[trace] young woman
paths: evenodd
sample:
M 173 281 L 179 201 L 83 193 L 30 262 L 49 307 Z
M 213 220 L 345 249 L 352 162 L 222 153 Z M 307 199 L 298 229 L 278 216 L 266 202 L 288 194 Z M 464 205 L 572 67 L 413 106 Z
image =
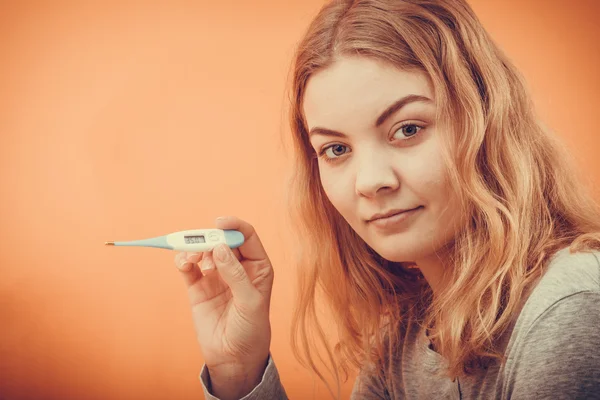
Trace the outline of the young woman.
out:
M 301 249 L 299 302 L 293 320 L 295 352 L 327 383 L 315 362 L 315 337 L 324 345 L 339 389 L 339 371 L 361 370 L 353 390 L 352 399 L 447 398 L 513 398 L 524 399 L 591 398 L 600 394 L 600 210 L 575 177 L 561 145 L 544 131 L 535 119 L 531 101 L 515 68 L 488 36 L 465 0 L 350 0 L 328 3 L 311 24 L 295 58 L 291 119 L 297 157 L 292 208 L 297 211 Z M 205 361 L 200 377 L 208 399 L 286 399 L 270 351 L 269 307 L 274 270 L 252 225 L 233 216 L 216 220 L 217 228 L 242 230 L 247 242 L 234 252 L 225 247 L 203 254 L 178 254 L 175 260 L 187 284 L 197 336 Z M 322 297 L 330 307 L 340 338 L 332 349 L 319 324 L 315 306 Z

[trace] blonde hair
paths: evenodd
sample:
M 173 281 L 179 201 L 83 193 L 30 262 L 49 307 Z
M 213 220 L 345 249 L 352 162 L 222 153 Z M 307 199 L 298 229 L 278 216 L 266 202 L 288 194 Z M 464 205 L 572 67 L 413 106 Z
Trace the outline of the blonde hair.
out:
M 542 275 L 550 257 L 559 249 L 570 245 L 571 251 L 600 248 L 600 210 L 582 183 L 577 182 L 574 165 L 558 140 L 546 132 L 536 119 L 530 98 L 516 69 L 488 35 L 465 0 L 336 0 L 324 6 L 310 25 L 297 50 L 293 68 L 290 116 L 295 159 L 289 199 L 302 251 L 298 260 L 298 299 L 292 322 L 292 349 L 303 365 L 310 367 L 334 394 L 316 363 L 316 344 L 325 346 L 330 371 L 335 377 L 339 399 L 341 370 L 347 379 L 348 367 L 360 368 L 369 364 L 382 365 L 399 342 L 400 326 L 413 316 L 430 329 L 430 337 L 436 344 L 437 350 L 448 362 L 448 377 L 459 377 L 494 359 L 504 359 L 494 345 L 515 314 L 526 291 Z M 370 57 L 404 70 L 425 72 L 433 84 L 439 119 L 449 127 L 449 134 L 443 137 L 448 176 L 466 219 L 451 245 L 448 284 L 435 298 L 419 270 L 381 258 L 353 231 L 328 200 L 320 183 L 317 160 L 310 144 L 302 108 L 306 84 L 312 74 L 329 66 L 340 56 Z M 331 310 L 339 341 L 332 347 L 317 316 L 318 295 L 322 295 Z M 382 377 L 385 371 L 379 366 L 374 372 Z

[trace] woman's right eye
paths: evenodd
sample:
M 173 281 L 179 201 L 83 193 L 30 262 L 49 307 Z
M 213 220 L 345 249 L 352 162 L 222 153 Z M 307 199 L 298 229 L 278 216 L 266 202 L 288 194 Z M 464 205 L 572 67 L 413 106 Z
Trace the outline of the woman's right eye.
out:
M 333 162 L 342 155 L 348 151 L 344 151 L 344 149 L 347 149 L 347 146 L 339 144 L 334 144 L 323 148 L 319 154 L 325 161 L 329 162 Z M 328 157 L 322 157 L 325 153 Z

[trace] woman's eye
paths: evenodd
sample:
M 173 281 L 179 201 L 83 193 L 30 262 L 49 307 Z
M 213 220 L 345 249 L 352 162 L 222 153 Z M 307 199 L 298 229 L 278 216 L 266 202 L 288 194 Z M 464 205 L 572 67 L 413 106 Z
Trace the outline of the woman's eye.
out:
M 321 149 L 318 155 L 322 159 L 327 162 L 335 162 L 343 155 L 349 151 L 348 147 L 344 145 L 338 144 L 334 144 Z
M 412 124 L 407 124 L 399 128 L 396 132 L 401 132 L 404 136 L 405 139 L 409 139 L 415 136 L 422 128 L 421 126 L 414 124 L 410 123 Z
M 338 157 L 344 154 L 345 152 L 346 146 L 338 144 L 330 146 L 329 147 L 325 149 L 325 153 L 327 154 L 329 158 L 333 158 Z

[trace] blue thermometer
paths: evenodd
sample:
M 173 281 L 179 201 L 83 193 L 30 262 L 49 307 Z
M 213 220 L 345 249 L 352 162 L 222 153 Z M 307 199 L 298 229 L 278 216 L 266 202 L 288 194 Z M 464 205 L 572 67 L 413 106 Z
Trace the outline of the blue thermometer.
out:
M 158 237 L 147 239 L 131 241 L 112 242 L 105 242 L 105 245 L 118 246 L 135 246 L 161 248 L 171 250 L 197 252 L 206 252 L 211 250 L 219 244 L 224 243 L 233 249 L 242 245 L 245 239 L 242 233 L 236 230 L 206 229 L 199 229 L 195 230 L 189 230 L 177 232 Z

